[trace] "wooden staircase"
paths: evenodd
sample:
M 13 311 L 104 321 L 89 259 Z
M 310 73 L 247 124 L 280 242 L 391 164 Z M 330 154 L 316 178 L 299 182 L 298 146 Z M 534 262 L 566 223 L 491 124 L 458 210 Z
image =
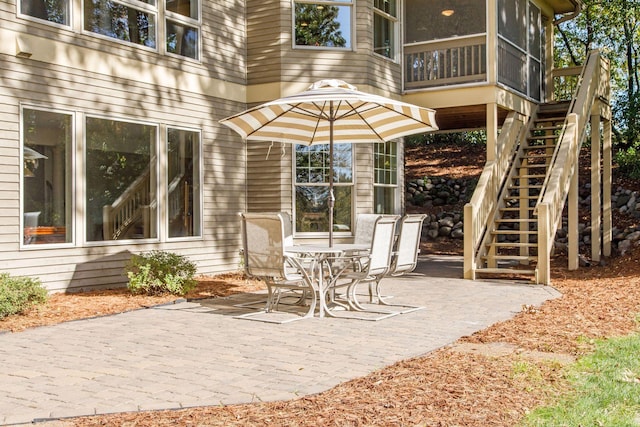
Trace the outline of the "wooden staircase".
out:
M 554 151 L 560 137 L 569 106 L 568 102 L 541 105 L 537 116 L 530 125 L 526 139 L 521 142 L 508 179 L 501 193 L 497 211 L 492 223 L 488 228 L 488 235 L 484 242 L 486 249 L 476 270 L 476 274 L 493 276 L 506 275 L 510 277 L 528 277 L 536 281 L 536 267 L 538 256 L 536 207 Z
M 587 136 L 587 129 L 591 131 L 591 153 L 592 203 L 592 230 L 597 230 L 591 242 L 603 242 L 602 248 L 597 244 L 592 244 L 592 254 L 610 253 L 611 229 L 610 203 L 611 169 L 611 145 L 609 64 L 599 51 L 591 51 L 583 67 L 554 70 L 554 79 L 577 76 L 576 85 L 571 100 L 560 100 L 537 107 L 531 116 L 526 117 L 514 111 L 509 112 L 494 143 L 495 157 L 486 163 L 470 202 L 464 206 L 464 277 L 472 280 L 479 276 L 497 276 L 510 279 L 525 279 L 544 284 L 550 284 L 550 263 L 556 233 L 566 215 L 568 227 L 567 259 L 569 269 L 577 269 L 579 244 L 578 227 L 578 174 L 580 149 Z M 601 224 L 601 214 L 606 218 Z

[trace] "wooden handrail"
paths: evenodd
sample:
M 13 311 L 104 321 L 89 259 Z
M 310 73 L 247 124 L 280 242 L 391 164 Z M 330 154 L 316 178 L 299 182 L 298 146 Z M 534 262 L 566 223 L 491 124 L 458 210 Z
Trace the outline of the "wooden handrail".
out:
M 487 163 L 482 172 L 470 201 L 464 206 L 464 248 L 465 256 L 464 277 L 473 279 L 478 250 L 487 229 L 487 225 L 497 208 L 499 194 L 506 181 L 514 156 L 518 149 L 524 125 L 523 116 L 515 112 L 510 112 L 505 120 L 497 142 L 500 148 L 498 158 L 494 161 Z
M 536 207 L 536 212 L 538 216 L 538 239 L 539 245 L 538 259 L 539 281 L 546 284 L 550 283 L 550 258 L 553 239 L 562 220 L 562 214 L 573 174 L 577 173 L 580 147 L 586 136 L 586 129 L 593 106 L 597 97 L 608 97 L 608 93 L 602 93 L 608 89 L 608 85 L 603 83 L 603 79 L 608 80 L 608 72 L 606 77 L 601 75 L 606 66 L 598 50 L 591 52 L 583 69 L 562 130 L 554 151 Z

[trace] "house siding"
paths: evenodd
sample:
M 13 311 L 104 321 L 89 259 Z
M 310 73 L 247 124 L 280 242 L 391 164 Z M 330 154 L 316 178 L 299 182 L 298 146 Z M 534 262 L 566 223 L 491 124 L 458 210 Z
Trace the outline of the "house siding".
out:
M 199 273 L 210 274 L 238 269 L 240 242 L 237 212 L 245 209 L 244 150 L 230 131 L 219 124 L 218 120 L 245 107 L 238 85 L 246 83 L 245 58 L 244 8 L 235 1 L 202 2 L 202 61 L 186 60 L 82 32 L 79 28 L 65 29 L 16 16 L 16 2 L 0 1 L 0 34 L 5 42 L 0 49 L 0 219 L 0 270 L 11 274 L 38 277 L 50 291 L 111 287 L 124 284 L 123 266 L 132 254 L 157 249 L 173 251 L 186 256 L 197 264 Z M 82 221 L 74 217 L 75 243 L 63 245 L 30 245 L 21 249 L 20 210 L 20 106 L 46 110 L 63 110 L 74 114 L 76 142 L 75 167 L 82 171 L 83 122 L 88 115 L 118 120 L 137 121 L 157 125 L 160 144 L 166 141 L 162 135 L 167 126 L 193 129 L 201 132 L 203 190 L 202 237 L 167 240 L 162 231 L 158 241 L 139 240 L 82 243 Z M 15 38 L 24 38 L 33 49 L 33 57 L 26 59 L 15 56 Z M 82 190 L 81 173 L 76 173 L 76 190 Z M 75 196 L 76 210 L 82 208 L 82 196 Z

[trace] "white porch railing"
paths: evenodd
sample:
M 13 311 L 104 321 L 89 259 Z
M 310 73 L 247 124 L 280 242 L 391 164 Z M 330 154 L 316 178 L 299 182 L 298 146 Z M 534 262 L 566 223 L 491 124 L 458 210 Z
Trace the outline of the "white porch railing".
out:
M 483 81 L 487 80 L 486 51 L 486 39 L 484 35 L 459 38 L 453 40 L 439 41 L 408 45 L 404 47 L 405 89 L 409 90 L 464 83 Z

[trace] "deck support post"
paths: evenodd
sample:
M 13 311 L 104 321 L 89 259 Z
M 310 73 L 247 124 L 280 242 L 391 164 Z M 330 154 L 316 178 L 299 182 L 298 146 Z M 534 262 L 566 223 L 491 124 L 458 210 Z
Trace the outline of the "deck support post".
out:
M 602 210 L 601 197 L 601 143 L 600 120 L 599 114 L 592 114 L 591 117 L 591 258 L 593 262 L 599 262 L 601 255 L 601 214 Z
M 571 175 L 568 196 L 568 270 L 577 270 L 579 265 L 579 240 L 580 236 L 578 231 L 579 215 L 579 211 L 578 207 L 579 203 L 579 168 L 576 164 L 574 173 Z
M 608 258 L 611 254 L 612 236 L 612 205 L 611 201 L 612 183 L 612 128 L 610 120 L 603 120 L 603 145 L 602 149 L 603 153 L 603 199 L 602 203 L 603 221 L 603 255 Z

